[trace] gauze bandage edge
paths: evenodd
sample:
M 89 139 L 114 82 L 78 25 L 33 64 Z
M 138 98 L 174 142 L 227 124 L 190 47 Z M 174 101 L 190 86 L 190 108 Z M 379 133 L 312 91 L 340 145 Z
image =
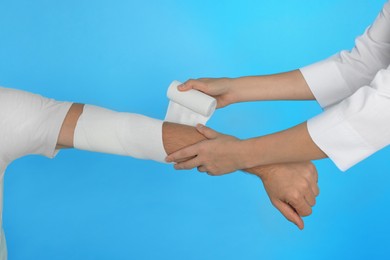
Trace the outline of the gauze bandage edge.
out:
M 160 162 L 164 162 L 166 154 L 163 144 L 162 135 L 162 129 L 163 121 L 147 117 L 142 115 L 130 113 L 117 112 L 103 108 L 91 105 L 85 105 L 82 113 L 78 120 L 75 130 L 74 137 L 74 147 L 78 149 L 120 155 L 129 156 L 141 159 L 150 159 Z

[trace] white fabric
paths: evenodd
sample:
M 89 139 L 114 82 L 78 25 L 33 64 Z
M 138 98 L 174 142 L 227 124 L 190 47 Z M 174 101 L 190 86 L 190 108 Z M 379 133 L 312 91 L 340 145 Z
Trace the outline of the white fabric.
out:
M 215 98 L 201 92 L 193 89 L 188 91 L 182 92 L 178 91 L 177 87 L 181 84 L 179 81 L 173 81 L 170 85 L 167 92 L 167 96 L 170 101 L 169 104 L 165 119 L 165 121 L 176 123 L 189 125 L 194 126 L 199 123 L 206 124 L 212 115 L 216 108 L 217 103 Z
M 387 67 L 390 62 L 390 2 L 387 2 L 372 26 L 367 29 L 364 34 L 356 39 L 356 46 L 350 51 L 343 51 L 323 61 L 300 69 L 318 102 L 323 108 L 339 102 L 354 93 L 357 89 L 370 83 L 378 71 Z
M 163 146 L 162 135 L 162 127 L 163 121 L 150 118 L 141 115 L 128 113 L 120 113 L 103 108 L 85 104 L 83 112 L 78 120 L 74 135 L 74 148 L 97 152 L 101 152 L 120 155 L 130 156 L 141 159 L 151 159 L 162 163 L 167 155 Z
M 163 145 L 162 134 L 162 129 L 163 121 L 150 118 L 141 115 L 128 113 L 120 113 L 103 108 L 89 105 L 85 105 L 83 112 L 78 120 L 75 130 L 74 137 L 74 147 L 78 149 L 99 152 L 135 157 L 141 159 L 151 159 L 160 162 L 165 162 L 166 153 Z M 167 91 L 167 95 L 170 101 L 165 120 L 171 122 L 189 125 L 195 125 L 199 123 L 205 124 L 212 115 L 216 107 L 216 100 L 210 96 L 196 90 L 192 90 L 184 92 L 179 92 L 176 87 L 182 83 L 173 80 Z
M 363 35 L 357 38 L 356 45 L 351 52 L 344 51 L 326 60 L 300 69 L 303 75 L 319 104 L 325 109 L 323 113 L 308 121 L 308 130 L 313 140 L 341 170 L 346 170 L 368 156 L 389 144 L 390 140 L 390 70 L 389 66 L 390 62 L 390 1 L 388 1 L 374 23 L 367 29 Z
M 4 88 L 0 88 L 0 226 L 2 226 L 3 192 L 3 178 L 4 172 L 8 165 L 14 160 L 28 154 L 40 154 L 51 158 L 55 156 L 57 152 L 55 149 L 57 143 L 57 139 L 64 119 L 72 103 L 60 102 L 22 91 Z M 7 257 L 5 238 L 2 230 L 0 241 L 0 260 L 5 260 Z
M 66 102 L 60 102 L 37 95 L 18 90 L 0 87 L 0 227 L 2 227 L 3 189 L 3 176 L 8 165 L 16 159 L 29 154 L 39 154 L 52 158 L 59 152 L 55 149 L 62 124 L 72 103 Z M 116 112 L 93 106 L 85 105 L 84 110 L 78 121 L 75 131 L 75 147 L 82 149 L 125 155 L 164 162 L 166 154 L 162 142 L 162 121 L 149 118 L 140 115 Z M 169 94 L 171 98 L 196 110 L 190 113 L 202 115 L 204 118 L 193 116 L 191 124 L 205 123 L 215 109 L 215 104 L 206 97 L 198 94 L 190 94 L 196 99 L 177 98 L 176 94 Z M 0 260 L 7 260 L 6 243 L 4 233 L 1 228 L 0 241 Z M 171 117 L 174 122 L 179 122 L 183 120 L 183 116 L 179 110 L 175 110 Z M 204 106 L 208 107 L 204 111 Z M 187 112 L 183 112 L 187 116 Z

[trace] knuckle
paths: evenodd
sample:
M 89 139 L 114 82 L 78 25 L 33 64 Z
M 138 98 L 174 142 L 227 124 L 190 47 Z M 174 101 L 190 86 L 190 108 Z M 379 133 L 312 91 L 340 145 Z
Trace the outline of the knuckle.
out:
M 308 216 L 312 214 L 312 210 L 309 206 L 309 208 L 305 210 L 303 215 L 301 216 Z
M 303 181 L 301 184 L 301 188 L 304 190 L 306 190 L 310 188 L 310 183 L 307 181 Z
M 310 170 L 307 169 L 303 171 L 303 175 L 305 179 L 309 179 L 313 174 Z
M 292 203 L 297 203 L 299 200 L 301 196 L 299 192 L 295 190 L 296 191 L 291 191 L 288 196 L 289 197 L 289 201 L 294 202 Z
M 308 169 L 311 174 L 313 175 L 317 174 L 317 170 L 315 166 L 311 161 L 309 165 L 308 164 Z
M 315 168 L 314 164 L 312 162 L 308 162 L 307 164 L 307 168 L 311 170 L 314 170 Z
M 295 205 L 297 205 L 299 203 L 300 193 L 296 192 L 290 192 L 287 196 L 287 200 L 288 204 Z

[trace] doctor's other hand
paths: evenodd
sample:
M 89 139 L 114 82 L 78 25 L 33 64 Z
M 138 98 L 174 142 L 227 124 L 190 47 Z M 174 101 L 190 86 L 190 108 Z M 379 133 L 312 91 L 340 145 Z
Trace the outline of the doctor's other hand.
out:
M 217 101 L 217 108 L 221 108 L 236 102 L 235 99 L 236 95 L 233 88 L 231 83 L 232 79 L 228 78 L 201 78 L 197 79 L 191 79 L 178 86 L 178 91 L 187 91 L 191 89 L 195 89 L 214 97 Z
M 232 136 L 219 133 L 208 127 L 198 124 L 196 128 L 198 132 L 205 136 L 207 140 L 202 141 L 193 145 L 186 147 L 167 156 L 165 161 L 177 163 L 173 166 L 177 170 L 188 170 L 197 167 L 198 171 L 205 172 L 210 175 L 221 175 L 236 171 L 236 170 L 248 168 L 244 166 L 244 154 L 241 154 L 241 140 L 238 139 Z
M 302 162 L 296 163 L 277 164 L 257 167 L 244 170 L 260 177 L 271 202 L 284 216 L 284 217 L 298 226 L 301 231 L 304 227 L 304 223 L 301 217 L 309 216 L 312 212 L 312 208 L 316 203 L 316 198 L 319 194 L 318 180 L 318 176 L 316 168 L 311 162 Z

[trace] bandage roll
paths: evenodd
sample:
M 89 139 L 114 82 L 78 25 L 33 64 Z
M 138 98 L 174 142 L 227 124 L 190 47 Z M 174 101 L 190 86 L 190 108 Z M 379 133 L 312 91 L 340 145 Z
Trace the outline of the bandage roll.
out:
M 176 123 L 189 125 L 194 126 L 199 123 L 206 124 L 214 112 L 217 104 L 216 99 L 208 95 L 197 90 L 191 90 L 183 92 L 178 91 L 177 87 L 181 84 L 180 82 L 175 80 L 170 85 L 167 92 L 167 96 L 170 100 L 168 108 L 165 119 L 165 121 Z
M 197 90 L 192 89 L 187 91 L 181 92 L 176 88 L 182 83 L 176 80 L 170 84 L 167 92 L 167 96 L 170 100 L 187 108 L 193 111 L 206 117 L 209 117 L 213 113 L 216 108 L 217 103 L 215 98 L 208 95 Z

